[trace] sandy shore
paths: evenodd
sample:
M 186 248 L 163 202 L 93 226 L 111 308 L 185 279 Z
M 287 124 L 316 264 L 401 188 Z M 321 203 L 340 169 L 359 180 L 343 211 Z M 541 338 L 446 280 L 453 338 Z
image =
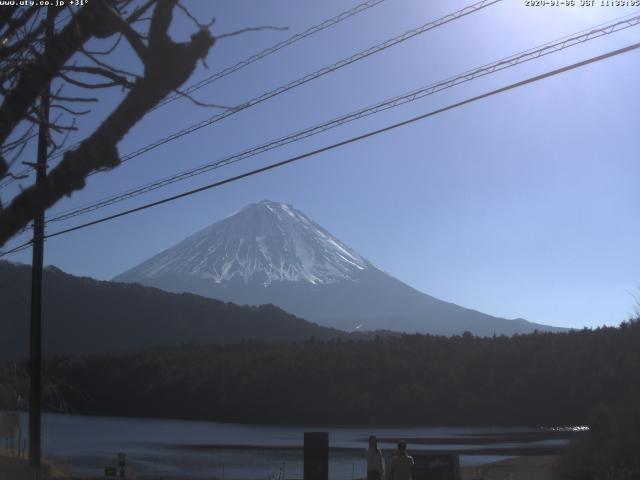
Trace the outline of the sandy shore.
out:
M 554 455 L 545 455 L 543 456 L 523 456 L 482 465 L 478 467 L 469 467 L 461 469 L 461 480 L 471 480 L 475 479 L 490 480 L 553 480 L 557 478 L 554 474 L 555 468 L 559 462 L 559 457 Z

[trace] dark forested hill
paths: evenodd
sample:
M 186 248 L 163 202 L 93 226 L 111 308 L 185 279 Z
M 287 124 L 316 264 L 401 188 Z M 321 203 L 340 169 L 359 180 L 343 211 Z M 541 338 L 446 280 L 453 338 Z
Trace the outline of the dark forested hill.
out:
M 480 338 L 468 334 L 451 337 L 409 335 L 366 341 L 311 341 L 292 343 L 241 342 L 225 345 L 196 344 L 145 350 L 134 354 L 48 357 L 46 363 L 47 404 L 52 408 L 88 414 L 206 419 L 220 421 L 277 423 L 496 425 L 584 425 L 596 405 L 612 405 L 640 398 L 640 323 L 636 321 L 614 328 L 558 333 L 541 333 L 510 337 Z M 0 364 L 0 385 L 5 385 L 5 408 L 16 407 L 10 399 L 24 398 L 26 365 Z
M 270 305 L 256 307 L 240 306 L 191 294 L 175 294 L 135 284 L 122 284 L 72 276 L 52 267 L 44 270 L 43 291 L 43 340 L 45 352 L 78 353 L 124 351 L 159 345 L 173 345 L 191 341 L 214 342 L 226 342 L 244 339 L 253 339 L 294 341 L 312 337 L 324 339 L 346 334 L 305 321 Z M 20 358 L 28 356 L 29 324 L 30 267 L 0 261 L 0 358 Z

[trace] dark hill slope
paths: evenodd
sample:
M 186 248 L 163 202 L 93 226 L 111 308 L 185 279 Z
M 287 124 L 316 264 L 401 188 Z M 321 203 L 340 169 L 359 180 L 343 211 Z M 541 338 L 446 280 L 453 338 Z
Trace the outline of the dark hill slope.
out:
M 145 286 L 104 281 L 70 275 L 54 267 L 47 267 L 44 272 L 43 287 L 43 349 L 49 353 L 78 353 L 124 351 L 159 345 L 172 345 L 195 341 L 216 342 L 223 343 L 243 339 L 296 341 L 311 338 L 324 339 L 349 335 L 339 331 L 319 326 L 296 317 L 272 305 L 265 305 L 257 307 L 241 306 L 191 294 L 176 294 Z M 9 358 L 26 357 L 28 352 L 29 324 L 30 267 L 0 261 L 0 357 Z

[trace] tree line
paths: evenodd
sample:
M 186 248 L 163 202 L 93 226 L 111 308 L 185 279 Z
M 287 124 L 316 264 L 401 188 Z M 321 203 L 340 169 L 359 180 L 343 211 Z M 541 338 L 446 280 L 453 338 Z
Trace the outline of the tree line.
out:
M 592 330 L 480 338 L 467 333 L 453 338 L 424 335 L 379 336 L 371 340 L 309 340 L 302 342 L 269 342 L 243 341 L 222 345 L 192 343 L 122 354 L 54 355 L 45 357 L 45 404 L 50 411 L 102 415 L 196 419 L 217 421 L 263 423 L 463 425 L 530 425 L 561 426 L 586 424 L 593 409 L 599 405 L 613 406 L 640 397 L 640 324 L 637 320 Z M 0 408 L 25 408 L 27 363 L 5 362 L 0 365 Z

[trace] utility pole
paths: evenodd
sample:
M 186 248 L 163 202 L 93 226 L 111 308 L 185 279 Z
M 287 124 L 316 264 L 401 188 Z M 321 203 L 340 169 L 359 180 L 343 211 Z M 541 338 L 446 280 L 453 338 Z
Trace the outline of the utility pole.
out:
M 44 209 L 41 209 L 34 218 L 32 266 L 31 312 L 30 323 L 30 383 L 29 406 L 29 465 L 35 469 L 40 469 L 41 463 L 41 420 L 42 386 L 42 338 L 41 331 L 43 253 L 44 243 Z M 50 83 L 45 88 L 40 98 L 39 125 L 36 171 L 36 186 L 42 186 L 46 181 L 47 158 L 49 127 Z M 53 7 L 48 7 L 45 36 L 44 51 L 45 59 L 50 53 L 50 46 L 53 33 Z

